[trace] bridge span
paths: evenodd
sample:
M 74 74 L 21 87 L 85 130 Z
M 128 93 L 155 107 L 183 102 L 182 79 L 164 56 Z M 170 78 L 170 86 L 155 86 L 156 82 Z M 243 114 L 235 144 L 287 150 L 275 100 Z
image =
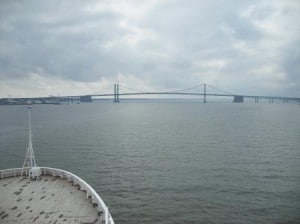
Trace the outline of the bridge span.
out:
M 154 95 L 176 95 L 195 96 L 199 96 L 203 97 L 203 102 L 205 103 L 207 102 L 207 98 L 208 96 L 219 97 L 229 97 L 233 98 L 233 102 L 238 103 L 243 103 L 245 98 L 246 99 L 253 99 L 255 103 L 258 103 L 260 99 L 261 100 L 267 100 L 271 103 L 273 103 L 275 99 L 286 103 L 290 101 L 295 101 L 300 102 L 300 98 L 296 97 L 273 96 L 253 95 L 241 95 L 229 93 L 222 94 L 218 93 L 207 93 L 207 86 L 204 82 L 203 87 L 203 93 L 195 92 L 173 91 L 162 91 L 144 92 L 140 92 L 120 93 L 119 86 L 119 84 L 114 84 L 114 93 L 110 94 L 96 94 L 90 95 L 90 102 L 92 99 L 92 97 L 112 97 L 114 98 L 114 102 L 119 102 L 120 100 L 120 96 L 133 96 Z M 129 89 L 131 88 L 126 88 Z
M 92 97 L 114 97 L 116 103 L 120 101 L 120 96 L 133 96 L 154 95 L 177 95 L 196 96 L 200 96 L 205 97 L 203 96 L 209 97 L 207 96 L 222 97 L 231 97 L 233 98 L 233 102 L 244 102 L 244 99 L 248 98 L 249 99 L 254 99 L 255 102 L 258 103 L 260 99 L 270 100 L 270 102 L 274 102 L 274 100 L 282 100 L 283 102 L 296 101 L 300 102 L 300 98 L 292 97 L 275 96 L 245 95 L 237 95 L 227 94 L 201 93 L 196 93 L 176 92 L 136 92 L 132 93 L 120 93 L 115 96 L 115 94 L 101 94 L 89 95 Z M 207 102 L 207 98 L 206 97 L 206 101 L 205 104 Z
M 253 99 L 255 103 L 259 103 L 260 100 L 266 100 L 272 103 L 275 101 L 280 101 L 285 103 L 292 102 L 296 102 L 300 103 L 300 97 L 271 96 L 255 95 L 244 95 L 229 93 L 207 93 L 207 85 L 203 83 L 203 92 L 188 92 L 185 90 L 190 90 L 200 86 L 200 85 L 190 88 L 184 90 L 170 91 L 159 91 L 147 92 L 137 91 L 121 93 L 119 88 L 119 84 L 114 84 L 114 92 L 112 93 L 95 94 L 81 95 L 68 96 L 52 97 L 54 96 L 48 97 L 22 98 L 4 98 L 0 99 L 0 104 L 21 104 L 25 103 L 30 100 L 34 103 L 48 103 L 57 104 L 61 102 L 71 102 L 75 101 L 86 102 L 92 102 L 92 99 L 96 97 L 102 97 L 111 98 L 115 102 L 120 102 L 120 97 L 133 96 L 158 95 L 170 95 L 193 96 L 197 96 L 202 97 L 203 103 L 207 103 L 207 97 L 228 97 L 233 99 L 232 102 L 237 103 L 243 103 L 245 99 Z M 133 90 L 124 86 L 123 86 L 124 88 Z

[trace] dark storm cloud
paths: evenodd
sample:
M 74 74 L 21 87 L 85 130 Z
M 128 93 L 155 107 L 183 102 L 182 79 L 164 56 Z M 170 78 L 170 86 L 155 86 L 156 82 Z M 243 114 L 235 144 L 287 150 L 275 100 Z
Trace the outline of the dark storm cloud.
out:
M 101 50 L 101 44 L 106 40 L 121 36 L 123 31 L 118 29 L 116 26 L 118 16 L 111 13 L 87 16 L 81 10 L 84 6 L 76 4 L 72 1 L 67 5 L 59 5 L 54 7 L 55 4 L 44 4 L 44 2 L 29 3 L 26 5 L 21 3 L 17 4 L 12 4 L 3 8 L 1 14 L 3 18 L 1 21 L 1 52 L 2 63 L 6 65 L 2 69 L 1 76 L 17 77 L 26 75 L 26 72 L 32 71 L 41 73 L 42 75 L 61 76 L 67 79 L 82 80 L 94 80 L 97 75 L 95 70 L 98 64 L 105 64 L 107 60 L 107 56 L 106 52 Z M 69 8 L 72 9 L 69 13 Z

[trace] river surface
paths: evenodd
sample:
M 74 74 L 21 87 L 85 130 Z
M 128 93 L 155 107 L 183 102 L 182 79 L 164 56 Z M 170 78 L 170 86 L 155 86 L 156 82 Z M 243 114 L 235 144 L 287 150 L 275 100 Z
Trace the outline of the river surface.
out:
M 224 103 L 174 102 L 130 102 L 112 103 L 111 102 L 63 105 L 34 105 L 32 111 L 33 144 L 38 165 L 60 168 L 70 171 L 81 177 L 94 187 L 109 207 L 116 224 L 130 224 L 153 223 L 163 224 L 186 223 L 300 223 L 300 106 L 296 104 L 270 103 L 246 103 L 242 104 Z M 0 169 L 22 166 L 27 146 L 27 112 L 25 106 L 0 106 Z

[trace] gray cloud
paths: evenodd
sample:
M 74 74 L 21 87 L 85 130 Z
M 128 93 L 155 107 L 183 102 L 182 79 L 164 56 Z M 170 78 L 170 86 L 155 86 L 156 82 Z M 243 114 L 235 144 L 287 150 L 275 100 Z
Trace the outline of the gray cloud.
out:
M 0 7 L 0 84 L 5 87 L 0 94 L 7 95 L 7 89 L 16 91 L 20 94 L 33 94 L 19 86 L 15 86 L 8 80 L 33 82 L 32 73 L 44 79 L 59 80 L 86 84 L 102 82 L 105 87 L 108 82 L 122 82 L 129 86 L 143 83 L 141 88 L 174 89 L 192 86 L 196 83 L 208 82 L 221 88 L 245 93 L 299 95 L 299 38 L 299 26 L 294 22 L 299 20 L 300 4 L 296 1 L 239 1 L 228 0 L 200 1 L 190 1 L 186 3 L 165 0 L 143 3 L 136 1 L 113 1 L 26 1 L 26 3 L 18 1 L 1 1 Z M 65 92 L 63 88 L 58 86 L 57 91 Z M 87 89 L 82 87 L 82 91 Z

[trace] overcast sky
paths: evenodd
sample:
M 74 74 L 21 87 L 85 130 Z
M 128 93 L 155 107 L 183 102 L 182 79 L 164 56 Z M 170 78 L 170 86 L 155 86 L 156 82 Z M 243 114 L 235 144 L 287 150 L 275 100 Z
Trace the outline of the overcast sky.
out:
M 64 95 L 71 95 L 113 92 L 113 83 L 120 83 L 128 87 L 145 91 L 158 90 L 173 90 L 191 87 L 205 82 L 221 89 L 238 94 L 258 94 L 267 95 L 300 96 L 300 0 L 211 0 L 207 1 L 193 0 L 184 1 L 174 0 L 152 0 L 146 1 L 120 0 L 87 1 L 65 0 L 25 1 L 3 0 L 0 3 L 0 97 Z

